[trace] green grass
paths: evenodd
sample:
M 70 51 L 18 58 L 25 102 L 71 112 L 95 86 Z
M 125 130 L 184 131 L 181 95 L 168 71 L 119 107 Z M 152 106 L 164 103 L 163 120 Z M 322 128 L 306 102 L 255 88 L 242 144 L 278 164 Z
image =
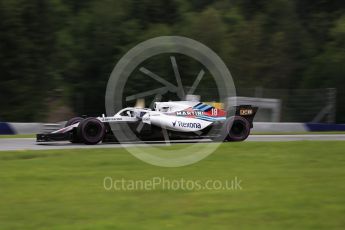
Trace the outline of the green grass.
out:
M 34 134 L 18 134 L 14 135 L 0 135 L 0 138 L 34 138 L 37 136 Z
M 225 143 L 213 154 L 199 163 L 189 166 L 177 168 L 162 168 L 149 165 L 140 161 L 122 149 L 57 150 L 43 151 L 22 151 L 0 152 L 0 229 L 175 229 L 297 229 L 344 229 L 345 223 L 345 157 L 344 153 L 345 142 L 312 142 L 305 141 L 284 143 L 257 143 L 253 142 L 233 143 Z M 107 175 L 115 179 L 149 180 L 154 177 L 160 176 L 170 180 L 184 178 L 188 180 L 225 180 L 237 177 L 241 180 L 242 190 L 228 191 L 221 190 L 203 191 L 177 191 L 157 189 L 152 191 L 106 191 L 103 187 L 103 180 Z M 172 146 L 168 148 L 179 148 L 182 146 Z

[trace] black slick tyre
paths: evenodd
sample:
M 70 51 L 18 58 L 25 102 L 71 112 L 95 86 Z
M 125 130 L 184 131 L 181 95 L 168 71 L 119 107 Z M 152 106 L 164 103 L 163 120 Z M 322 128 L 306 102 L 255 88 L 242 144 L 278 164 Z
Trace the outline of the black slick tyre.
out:
M 72 118 L 66 122 L 65 127 L 81 122 L 81 121 L 85 119 L 80 117 L 79 117 L 76 117 Z M 75 129 L 77 128 L 73 129 L 73 136 L 71 140 L 69 141 L 72 143 L 80 143 L 82 142 L 80 138 L 77 133 L 77 129 Z
M 80 122 L 77 129 L 77 133 L 83 143 L 90 145 L 93 145 L 98 143 L 101 142 L 105 134 L 105 125 L 99 120 L 95 118 L 91 117 L 85 119 Z

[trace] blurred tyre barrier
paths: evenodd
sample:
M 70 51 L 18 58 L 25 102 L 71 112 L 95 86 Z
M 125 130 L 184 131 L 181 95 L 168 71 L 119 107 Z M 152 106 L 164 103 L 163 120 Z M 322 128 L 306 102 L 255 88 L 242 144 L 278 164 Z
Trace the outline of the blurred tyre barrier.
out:
M 345 124 L 338 124 L 320 123 L 306 123 L 305 126 L 306 126 L 308 131 L 345 131 Z
M 274 122 L 254 122 L 253 126 L 253 132 L 278 132 L 276 133 L 283 132 L 308 132 L 327 131 L 345 131 L 345 124 L 340 124 L 318 123 L 306 123 Z
M 9 124 L 12 128 L 14 130 L 15 134 L 29 134 L 36 133 L 41 131 L 42 123 L 21 123 L 17 122 L 19 123 L 9 123 Z
M 4 122 L 0 122 L 0 134 L 3 135 L 10 135 L 15 134 L 15 132 L 12 127 L 11 127 L 9 123 Z
M 30 123 L 10 122 L 0 122 L 0 135 L 5 135 L 24 134 L 32 134 L 44 132 L 44 133 L 51 132 L 58 129 L 62 128 L 66 122 L 64 121 L 65 122 L 51 123 Z
M 268 122 L 254 122 L 252 132 L 304 132 L 308 131 L 308 130 L 304 123 L 288 123 Z

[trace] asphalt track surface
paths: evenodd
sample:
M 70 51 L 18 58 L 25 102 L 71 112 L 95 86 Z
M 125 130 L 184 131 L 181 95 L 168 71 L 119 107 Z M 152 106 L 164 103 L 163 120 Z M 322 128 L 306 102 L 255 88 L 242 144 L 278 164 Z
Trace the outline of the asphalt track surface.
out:
M 17 150 L 40 150 L 59 149 L 63 149 L 100 148 L 124 148 L 136 146 L 137 147 L 143 146 L 160 145 L 162 146 L 167 145 L 164 141 L 158 142 L 148 142 L 149 145 L 145 144 L 135 143 L 107 143 L 95 145 L 73 144 L 66 142 L 58 142 L 40 143 L 36 143 L 34 138 L 0 138 L 0 151 Z M 282 142 L 291 141 L 301 141 L 305 140 L 316 141 L 345 141 L 345 134 L 310 134 L 306 135 L 250 135 L 246 141 L 263 142 L 273 142 L 278 141 Z M 184 141 L 174 141 L 170 144 L 187 143 L 191 142 L 193 143 L 196 141 L 190 140 Z M 210 142 L 210 140 L 203 140 L 200 142 Z

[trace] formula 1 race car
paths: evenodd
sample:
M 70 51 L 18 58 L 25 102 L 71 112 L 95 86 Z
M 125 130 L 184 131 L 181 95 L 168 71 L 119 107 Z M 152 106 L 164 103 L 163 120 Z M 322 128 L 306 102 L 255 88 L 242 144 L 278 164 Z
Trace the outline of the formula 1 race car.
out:
M 242 141 L 247 138 L 253 125 L 253 120 L 258 108 L 250 105 L 244 105 L 236 106 L 227 111 L 201 102 L 181 101 L 173 102 L 155 102 L 153 109 L 128 107 L 121 110 L 113 116 L 107 117 L 103 115 L 100 117 L 86 117 L 88 118 L 76 117 L 71 119 L 66 123 L 64 128 L 48 133 L 37 134 L 37 142 L 60 141 L 68 141 L 75 143 L 96 144 L 100 142 L 114 142 L 133 141 L 137 140 L 144 141 L 163 140 L 208 139 L 219 141 Z M 231 114 L 234 116 L 227 116 Z

